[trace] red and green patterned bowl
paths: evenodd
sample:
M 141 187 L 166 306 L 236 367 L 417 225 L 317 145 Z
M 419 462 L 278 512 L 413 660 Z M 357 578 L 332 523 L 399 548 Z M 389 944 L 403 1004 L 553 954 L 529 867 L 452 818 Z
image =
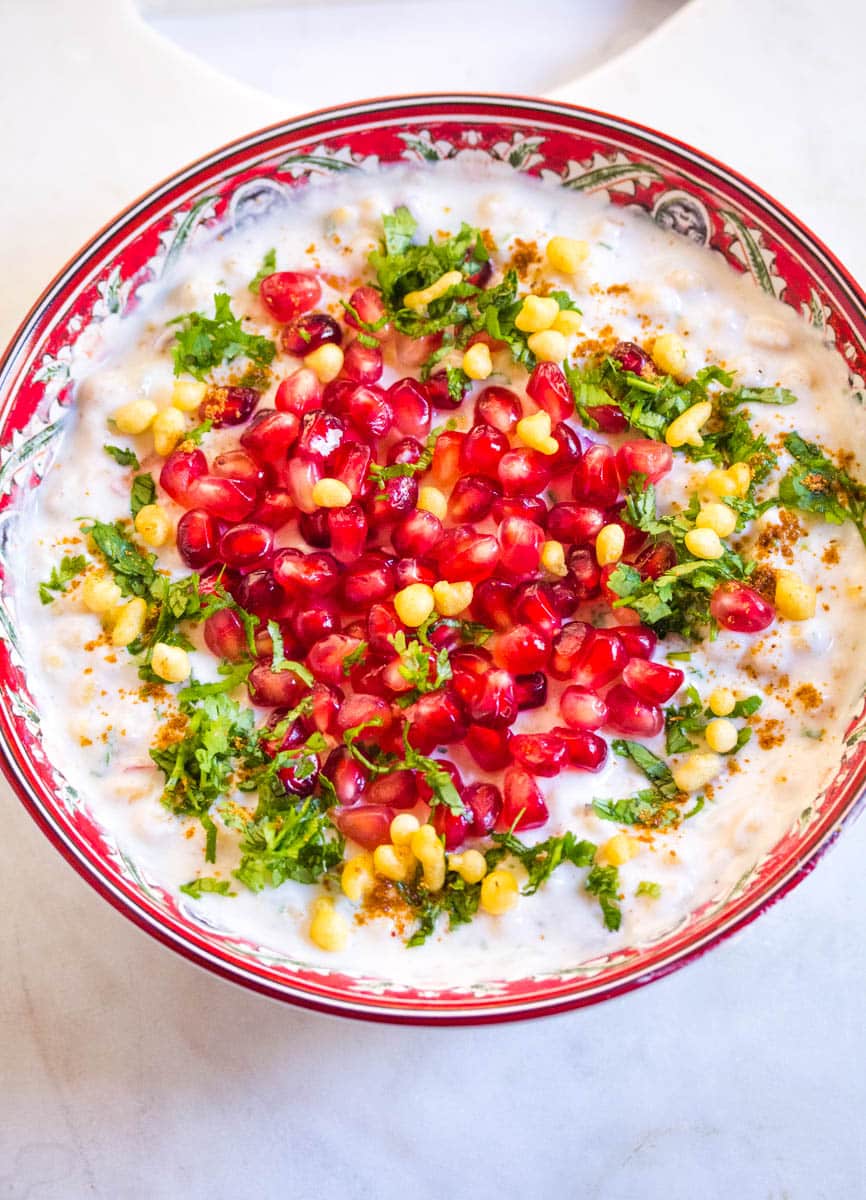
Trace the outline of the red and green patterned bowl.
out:
M 866 374 L 866 298 L 843 267 L 811 232 L 763 191 L 712 159 L 674 140 L 616 117 L 540 100 L 482 96 L 426 96 L 372 101 L 317 113 L 262 130 L 209 155 L 153 189 L 98 233 L 53 281 L 24 320 L 0 364 L 0 617 L 0 723 L 3 771 L 28 811 L 74 868 L 122 913 L 166 945 L 214 972 L 262 993 L 313 1009 L 374 1020 L 438 1024 L 500 1021 L 557 1012 L 606 999 L 670 972 L 751 920 L 802 879 L 860 806 L 866 773 L 866 711 L 852 713 L 845 749 L 832 782 L 819 796 L 804 796 L 800 816 L 779 842 L 730 891 L 705 903 L 659 939 L 539 977 L 480 978 L 468 987 L 418 990 L 393 979 L 363 977 L 302 963 L 211 927 L 143 876 L 89 813 L 87 796 L 76 793 L 41 748 L 39 713 L 30 696 L 16 633 L 14 565 L 8 558 L 10 521 L 44 469 L 48 449 L 73 398 L 70 364 L 75 343 L 97 352 L 109 318 L 135 307 L 138 289 L 195 245 L 211 225 L 251 220 L 315 177 L 372 170 L 381 163 L 490 158 L 564 188 L 606 193 L 611 204 L 641 207 L 660 224 L 706 246 L 819 328 L 844 358 L 857 388 Z

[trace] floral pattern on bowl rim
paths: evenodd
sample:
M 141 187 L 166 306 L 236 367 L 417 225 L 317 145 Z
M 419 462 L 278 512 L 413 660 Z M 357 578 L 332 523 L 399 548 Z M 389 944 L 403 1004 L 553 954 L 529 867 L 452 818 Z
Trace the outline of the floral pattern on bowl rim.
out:
M 57 276 L 25 319 L 0 364 L 0 727 L 3 771 L 24 804 L 53 843 L 92 886 L 140 927 L 200 965 L 260 992 L 310 1008 L 372 1020 L 441 1024 L 488 1022 L 557 1012 L 609 998 L 670 972 L 755 917 L 804 877 L 860 806 L 866 775 L 866 707 L 850 721 L 843 759 L 831 784 L 805 808 L 783 838 L 725 895 L 714 897 L 652 943 L 618 951 L 555 973 L 433 991 L 291 960 L 210 925 L 182 899 L 166 893 L 125 857 L 90 816 L 85 802 L 46 758 L 39 739 L 39 714 L 30 698 L 16 636 L 8 535 L 17 505 L 41 477 L 79 375 L 114 323 L 139 302 L 148 285 L 218 223 L 254 220 L 296 187 L 313 185 L 337 172 L 370 171 L 387 162 L 425 162 L 485 156 L 569 189 L 606 193 L 612 204 L 640 207 L 659 223 L 724 256 L 736 269 L 751 273 L 756 285 L 802 313 L 843 356 L 861 403 L 866 372 L 866 298 L 839 262 L 805 227 L 762 191 L 718 162 L 670 138 L 616 117 L 565 105 L 515 97 L 420 96 L 371 101 L 315 113 L 259 131 L 210 154 L 155 188 L 108 224 Z

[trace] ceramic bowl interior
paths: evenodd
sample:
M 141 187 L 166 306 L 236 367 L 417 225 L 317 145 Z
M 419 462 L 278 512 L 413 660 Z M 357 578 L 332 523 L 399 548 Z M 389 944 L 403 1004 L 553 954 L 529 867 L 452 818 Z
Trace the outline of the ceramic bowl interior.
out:
M 66 409 L 73 401 L 73 358 L 80 349 L 96 354 L 110 319 L 134 307 L 138 289 L 192 249 L 214 224 L 253 221 L 297 188 L 311 186 L 338 173 L 361 173 L 391 162 L 429 163 L 486 157 L 564 188 L 606 194 L 611 204 L 644 209 L 654 221 L 719 254 L 762 289 L 803 314 L 843 356 L 857 388 L 866 372 L 866 302 L 851 278 L 820 242 L 779 204 L 730 170 L 678 142 L 620 119 L 572 107 L 516 98 L 437 96 L 374 101 L 315 114 L 255 133 L 201 160 L 146 195 L 101 231 L 57 277 L 26 318 L 0 365 L 0 716 L 5 773 L 25 805 L 57 848 L 101 894 L 146 931 L 202 966 L 261 992 L 308 1007 L 371 1019 L 440 1023 L 481 1022 L 542 1014 L 598 1001 L 665 974 L 754 917 L 803 877 L 856 809 L 866 775 L 865 712 L 852 713 L 845 751 L 830 786 L 820 795 L 805 797 L 801 814 L 781 840 L 727 893 L 713 898 L 657 940 L 540 977 L 477 980 L 472 986 L 423 992 L 392 980 L 357 977 L 291 960 L 204 923 L 191 904 L 180 903 L 145 877 L 89 815 L 87 796 L 76 793 L 42 751 L 39 713 L 31 698 L 18 643 L 10 530 L 17 509 L 40 478 Z

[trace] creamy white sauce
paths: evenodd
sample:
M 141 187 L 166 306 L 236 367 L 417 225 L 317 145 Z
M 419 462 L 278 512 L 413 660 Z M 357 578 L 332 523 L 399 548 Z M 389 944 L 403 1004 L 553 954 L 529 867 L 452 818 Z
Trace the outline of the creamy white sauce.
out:
M 338 286 L 325 294 L 332 306 L 365 274 L 366 255 L 379 239 L 381 213 L 406 203 L 425 237 L 468 221 L 490 230 L 503 262 L 514 237 L 543 246 L 555 233 L 587 240 L 592 250 L 584 271 L 572 280 L 544 274 L 574 295 L 583 312 L 585 338 L 611 327 L 618 338 L 643 342 L 659 331 L 676 332 L 686 341 L 690 374 L 709 362 L 722 362 L 743 385 L 785 384 L 801 397 L 793 408 L 752 407 L 752 425 L 772 438 L 791 428 L 833 450 L 844 447 L 857 457 L 851 471 L 862 476 L 866 455 L 860 410 L 847 389 L 845 365 L 793 311 L 768 298 L 716 256 L 656 227 L 643 216 L 479 162 L 478 167 L 395 168 L 304 191 L 279 214 L 196 248 L 150 293 L 134 315 L 116 323 L 102 359 L 82 382 L 53 464 L 16 530 L 24 566 L 17 601 L 30 685 L 42 713 L 45 750 L 146 879 L 171 890 L 203 873 L 229 878 L 237 860 L 235 835 L 222 834 L 217 865 L 205 864 L 199 825 L 170 815 L 159 802 L 163 779 L 147 754 L 161 715 L 139 698 L 136 668 L 124 650 L 83 649 L 101 634 L 100 618 L 85 611 L 76 588 L 48 608 L 38 604 L 37 587 L 79 533 L 76 518 L 91 515 L 106 521 L 128 516 L 128 476 L 101 449 L 105 442 L 135 445 L 144 470 L 160 471 L 146 438 L 126 439 L 107 432 L 107 416 L 135 396 L 167 397 L 173 376 L 167 320 L 194 309 L 209 310 L 215 290 L 229 291 L 234 311 L 255 317 L 258 333 L 275 332 L 247 286 L 268 247 L 276 246 L 278 270 L 318 268 Z M 584 872 L 563 866 L 539 892 L 499 919 L 481 914 L 470 924 L 409 951 L 384 919 L 353 926 L 339 969 L 401 982 L 440 987 L 579 967 L 593 957 L 654 940 L 682 922 L 692 910 L 727 894 L 776 842 L 828 781 L 840 756 L 842 734 L 866 675 L 862 585 L 864 552 L 855 528 L 822 525 L 802 516 L 809 535 L 797 543 L 795 569 L 820 590 L 817 616 L 801 625 L 781 621 L 758 637 L 721 633 L 714 644 L 697 648 L 685 670 L 704 698 L 716 684 L 765 697 L 760 719 L 780 720 L 785 741 L 766 751 L 754 739 L 737 758 L 738 772 L 720 777 L 704 810 L 674 833 L 654 836 L 621 870 L 623 925 L 616 935 L 604 929 L 596 902 L 583 892 Z M 254 895 L 235 883 L 236 897 L 181 898 L 192 917 L 299 962 L 333 967 L 337 959 L 314 947 L 307 934 L 314 889 L 291 883 Z M 630 765 L 613 755 L 598 776 L 569 771 L 540 782 L 552 813 L 548 826 L 525 836 L 531 841 L 570 829 L 601 844 L 618 829 L 592 814 L 592 798 L 628 796 L 645 782 Z M 682 502 L 708 467 L 676 456 L 675 468 L 659 490 L 661 507 Z M 522 715 L 518 729 L 548 728 L 559 722 L 557 713 L 541 710 Z M 810 712 L 790 695 L 802 683 L 812 684 L 824 701 Z M 204 446 L 209 458 L 237 440 L 237 429 L 213 434 Z M 193 655 L 196 678 L 215 678 L 215 660 L 206 652 Z M 180 575 L 187 572 L 173 549 L 159 551 L 160 563 Z M 465 777 L 484 777 L 459 748 L 451 750 Z M 633 896 L 642 879 L 661 884 L 660 899 Z M 513 366 L 487 382 L 522 384 L 525 375 Z M 831 540 L 838 546 L 838 565 L 826 566 L 821 557 Z M 340 896 L 337 907 L 351 918 L 352 905 Z M 182 510 L 161 494 L 176 520 Z M 385 382 L 404 372 L 389 364 Z

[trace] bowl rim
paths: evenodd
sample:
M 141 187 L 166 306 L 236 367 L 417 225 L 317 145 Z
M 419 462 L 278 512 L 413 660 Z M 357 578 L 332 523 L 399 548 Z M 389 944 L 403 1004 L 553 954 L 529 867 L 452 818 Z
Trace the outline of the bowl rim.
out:
M 843 827 L 861 813 L 866 797 L 866 776 L 848 789 L 851 793 L 844 810 L 798 852 L 787 872 L 745 908 L 672 955 L 667 961 L 638 970 L 632 977 L 608 983 L 592 993 L 528 999 L 506 997 L 484 1009 L 470 996 L 463 1007 L 440 1012 L 420 1007 L 414 997 L 401 1008 L 378 1007 L 347 994 L 341 999 L 320 997 L 294 989 L 292 984 L 277 985 L 220 958 L 133 904 L 128 897 L 115 890 L 96 865 L 76 849 L 50 819 L 28 779 L 15 748 L 0 727 L 0 772 L 33 820 L 69 864 L 94 890 L 141 930 L 202 969 L 259 994 L 312 1011 L 378 1023 L 436 1026 L 493 1024 L 559 1014 L 620 996 L 680 969 L 752 922 L 800 883 L 836 841 Z M 429 106 L 493 103 L 525 109 L 528 120 L 538 114 L 557 115 L 612 124 L 690 156 L 756 199 L 778 217 L 792 235 L 822 256 L 866 321 L 866 294 L 843 263 L 814 232 L 771 194 L 726 163 L 684 141 L 626 117 L 584 106 L 520 94 L 489 92 L 420 92 L 388 95 L 321 108 L 268 124 L 232 139 L 178 168 L 144 191 L 104 223 L 56 272 L 27 310 L 0 356 L 0 390 L 25 345 L 32 327 L 88 256 L 132 220 L 140 207 L 148 205 L 207 166 L 216 166 L 228 155 L 276 134 L 302 132 L 306 126 L 334 118 L 373 116 L 393 106 L 414 108 L 421 117 Z M 447 118 L 448 112 L 430 114 Z

